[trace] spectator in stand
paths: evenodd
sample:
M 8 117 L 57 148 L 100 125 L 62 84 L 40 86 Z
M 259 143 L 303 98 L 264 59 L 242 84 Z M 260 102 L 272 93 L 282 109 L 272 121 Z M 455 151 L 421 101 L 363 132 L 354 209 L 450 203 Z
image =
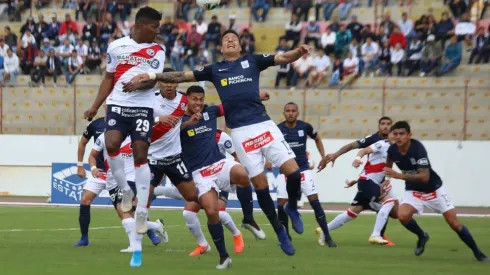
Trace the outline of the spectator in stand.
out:
M 11 1 L 13 8 L 12 6 L 13 12 L 13 17 L 10 18 L 12 22 L 13 21 L 21 21 L 21 14 L 24 10 L 32 8 L 31 7 L 31 0 L 18 0 L 16 1 Z
M 68 64 L 68 61 L 71 56 L 73 51 L 75 50 L 74 46 L 70 43 L 69 39 L 65 39 L 63 45 L 60 46 L 58 52 L 61 62 L 63 68 L 66 68 Z
M 405 0 L 404 2 L 404 0 L 400 0 L 400 5 L 399 3 L 400 7 L 403 7 L 404 5 Z M 412 4 L 412 0 L 407 0 L 407 6 L 410 6 Z
M 240 27 L 236 22 L 236 15 L 234 14 L 230 14 L 229 17 L 229 25 L 226 30 L 232 30 L 236 32 L 236 33 L 240 33 Z
M 345 25 L 341 25 L 339 32 L 337 32 L 336 36 L 335 51 L 335 55 L 338 56 L 344 56 L 348 50 L 348 47 L 352 39 L 350 32 L 351 31 L 346 30 L 346 26 Z
M 77 75 L 81 73 L 83 71 L 84 63 L 83 59 L 78 55 L 76 50 L 73 50 L 71 55 L 68 60 L 68 69 L 65 73 L 65 78 L 68 85 L 71 86 L 73 83 Z
M 42 44 L 40 48 L 40 50 L 44 51 L 45 53 L 49 53 L 50 50 L 55 48 L 50 44 L 50 40 L 48 38 L 44 38 Z
M 300 21 L 302 16 L 304 18 L 303 21 L 307 21 L 308 19 L 309 10 L 311 9 L 313 5 L 313 1 L 311 0 L 294 0 L 292 5 L 293 6 L 292 13 L 297 15 Z
M 67 13 L 65 16 L 65 21 L 62 23 L 61 23 L 59 31 L 60 40 L 63 40 L 63 35 L 67 34 L 69 28 L 70 29 L 71 29 L 74 34 L 78 34 L 78 29 L 76 21 L 74 21 L 71 19 L 71 15 Z
M 22 56 L 22 60 L 20 64 L 23 74 L 30 74 L 32 67 L 33 69 L 33 64 L 35 59 L 38 55 L 38 50 L 36 46 L 32 42 L 28 42 L 27 47 L 24 48 Z M 28 32 L 30 31 L 26 31 L 26 33 Z
M 198 5 L 195 5 L 194 21 L 195 20 L 197 20 L 197 18 L 202 17 L 204 17 L 205 11 L 206 10 Z M 220 3 L 220 5 L 222 1 L 223 2 L 222 0 Z M 194 3 L 193 4 L 194 6 Z
M 320 25 L 316 22 L 315 21 L 315 17 L 311 16 L 308 23 L 305 27 L 305 35 L 304 42 L 305 44 L 309 44 L 313 41 L 316 49 L 320 48 L 320 43 L 319 43 L 321 35 L 320 30 Z
M 440 22 L 436 24 L 435 31 L 436 40 L 438 40 L 442 41 L 442 45 L 444 46 L 446 44 L 446 40 L 453 35 L 454 35 L 454 32 L 455 26 L 453 22 L 449 17 L 447 12 L 442 13 L 442 14 Z
M 4 58 L 4 69 L 0 71 L 0 85 L 3 86 L 5 85 L 4 80 L 5 82 L 5 78 L 9 78 L 9 87 L 14 87 L 16 79 L 16 77 L 19 73 L 19 60 L 17 56 L 12 50 L 10 47 L 7 51 L 7 55 Z
M 341 21 L 346 20 L 353 6 L 353 1 L 351 0 L 339 0 L 338 3 L 338 13 Z
M 335 49 L 336 33 L 333 32 L 330 26 L 329 25 L 326 29 L 326 31 L 322 34 L 321 39 L 321 47 L 323 48 L 326 55 L 329 56 L 333 53 Z
M 204 38 L 204 36 L 208 30 L 208 25 L 207 23 L 203 21 L 203 17 L 198 17 L 197 20 L 196 24 L 197 28 L 197 32 L 201 34 Z
M 100 66 L 101 62 L 101 51 L 98 45 L 97 41 L 98 40 L 94 38 L 91 43 L 90 47 L 88 49 L 87 57 L 85 61 L 85 68 L 91 71 L 92 71 L 96 69 Z
M 188 13 L 192 5 L 192 0 L 177 0 L 177 7 L 176 14 L 176 18 L 181 18 L 185 21 L 188 22 Z
M 465 1 L 463 0 L 452 0 L 449 6 L 454 18 L 457 19 L 458 19 L 464 14 L 468 11 L 468 7 Z
M 268 13 L 271 7 L 269 0 L 254 0 L 254 4 L 252 6 L 251 11 L 254 18 L 257 22 L 261 22 L 265 21 Z M 260 10 L 262 11 L 260 17 L 257 12 Z
M 242 36 L 240 40 L 241 47 L 244 54 L 251 54 L 255 53 L 255 43 L 250 38 L 250 36 Z
M 88 54 L 88 47 L 84 42 L 83 40 L 79 39 L 78 39 L 76 44 L 75 49 L 80 57 L 85 61 L 86 58 Z
M 405 37 L 398 27 L 395 27 L 392 33 L 389 38 L 389 43 L 391 47 L 395 47 L 397 43 L 401 43 L 400 44 L 402 48 L 406 48 L 407 44 L 406 38 Z
M 36 45 L 36 41 L 34 36 L 29 28 L 27 28 L 23 35 L 21 39 L 21 48 L 24 49 L 28 46 L 29 43 Z
M 380 29 L 384 29 L 384 33 L 385 33 L 389 36 L 391 35 L 396 25 L 395 24 L 391 19 L 390 14 L 386 13 L 388 14 L 385 14 L 383 19 L 379 27 Z
M 284 64 L 286 65 L 282 65 L 276 66 L 277 73 L 276 74 L 275 84 L 275 88 L 279 88 L 280 81 L 282 78 L 286 78 L 286 84 L 288 89 L 291 85 L 291 80 L 292 72 L 290 64 Z M 290 49 L 287 44 L 287 41 L 285 37 L 281 37 L 278 45 L 275 50 L 275 54 L 281 54 L 286 52 L 290 50 Z
M 104 0 L 91 0 L 90 6 L 89 6 L 87 14 L 87 17 L 93 17 L 95 20 L 96 21 L 102 20 L 102 16 L 104 13 L 105 10 L 104 3 L 105 5 Z
M 41 83 L 41 87 L 43 87 L 45 83 L 45 77 L 47 66 L 46 68 L 47 61 L 47 57 L 44 51 L 40 50 L 42 51 L 39 51 L 39 55 L 34 59 L 33 67 L 30 74 L 31 78 L 31 82 L 30 84 L 34 86 L 38 86 L 40 81 Z
M 462 46 L 460 42 L 459 43 L 456 36 L 451 36 L 450 41 L 445 50 L 441 68 L 440 69 L 439 73 L 436 74 L 436 76 L 442 76 L 453 70 L 458 67 L 461 62 L 462 56 Z
M 118 29 L 117 24 L 113 19 L 112 15 L 108 13 L 104 16 L 104 21 L 100 29 L 100 37 L 99 42 L 109 43 L 108 42 L 110 37 L 112 37 L 116 31 Z
M 68 39 L 72 45 L 76 45 L 76 40 L 77 40 L 74 33 L 72 31 L 70 27 L 67 31 L 68 32 L 64 35 L 59 37 L 61 40 L 61 38 L 66 39 Z
M 388 41 L 384 41 L 386 42 L 380 47 L 379 54 L 379 60 L 380 64 L 379 68 L 378 75 L 383 74 L 383 75 L 387 73 L 391 76 L 392 74 L 391 65 L 390 60 L 391 62 L 391 48 Z
M 22 33 L 23 35 L 28 28 L 33 34 L 35 31 L 35 25 L 34 18 L 31 16 L 29 16 L 25 24 L 21 27 L 20 31 L 21 35 Z
M 397 68 L 397 76 L 402 76 L 403 70 L 403 60 L 405 53 L 405 52 L 400 43 L 397 43 L 394 48 L 391 52 L 391 57 L 390 76 L 391 74 L 391 67 L 396 66 Z
M 177 26 L 174 25 L 170 34 L 167 38 L 165 46 L 166 48 L 166 53 L 168 54 L 168 58 L 169 57 L 176 42 L 178 37 L 181 36 L 181 35 Z
M 7 55 L 7 51 L 10 47 L 6 44 L 3 37 L 0 37 L 0 56 L 3 57 Z
M 126 21 L 127 17 L 131 12 L 131 4 L 127 3 L 128 2 L 124 3 L 123 1 L 112 1 L 114 2 L 108 4 L 108 8 L 107 9 L 108 13 L 115 14 L 119 13 L 120 22 L 121 21 Z
M 44 76 L 48 76 L 53 77 L 54 87 L 58 86 L 57 85 L 57 76 L 61 74 L 61 63 L 59 59 L 55 54 L 55 50 L 51 49 L 48 54 L 48 57 L 46 62 L 47 66 L 46 75 Z
M 363 72 L 365 67 L 364 59 L 362 57 L 362 45 L 355 39 L 353 39 L 349 45 L 349 52 L 351 52 L 353 56 L 354 57 L 358 58 L 359 63 L 358 61 L 359 66 L 358 71 L 359 75 L 362 75 Z
M 379 45 L 375 42 L 373 42 L 372 38 L 368 37 L 366 42 L 363 45 L 361 50 L 362 56 L 363 62 L 364 60 L 366 71 L 366 75 L 371 72 L 371 77 L 374 77 L 375 73 L 377 69 L 378 61 Z
M 44 16 L 41 14 L 39 14 L 38 18 L 38 22 L 35 26 L 34 32 L 33 32 L 36 39 L 36 45 L 41 45 L 41 44 L 43 40 L 46 35 L 49 28 L 48 24 L 44 21 Z M 46 54 L 48 53 L 46 52 L 45 52 Z
M 421 39 L 421 40 L 425 41 L 426 39 L 429 26 L 429 23 L 428 16 L 424 14 L 419 19 L 415 21 L 414 25 L 414 29 L 415 33 L 417 33 Z
M 171 67 L 175 70 L 178 71 L 183 71 L 183 57 L 185 53 L 184 40 L 180 37 L 178 37 L 171 51 L 170 56 Z
M 478 64 L 484 60 L 486 53 L 488 50 L 485 46 L 487 40 L 489 39 L 487 33 L 486 35 L 485 30 L 483 27 L 479 27 L 478 30 L 478 34 L 475 40 L 475 45 L 471 52 L 471 53 L 468 64 L 472 64 L 475 57 L 477 57 L 476 64 Z
M 351 18 L 351 22 L 347 25 L 347 29 L 351 32 L 352 38 L 354 38 L 358 40 L 360 42 L 362 41 L 362 37 L 361 33 L 364 28 L 364 26 L 358 22 L 357 17 L 357 15 L 352 15 Z
M 389 0 L 384 0 L 383 2 L 385 7 L 388 6 L 389 6 Z M 368 0 L 368 7 L 372 7 L 373 1 L 374 0 Z
M 314 58 L 313 59 L 313 69 L 312 69 L 310 74 L 309 74 L 307 82 L 307 86 L 314 89 L 318 87 L 326 78 L 329 71 L 330 65 L 330 60 L 328 56 L 326 56 L 324 50 L 320 48 L 317 52 L 319 54 Z
M 296 14 L 292 14 L 290 22 L 286 23 L 285 29 L 286 31 L 285 35 L 285 39 L 289 42 L 289 41 L 293 41 L 292 46 L 293 49 L 296 48 L 299 43 L 302 29 L 302 25 L 300 21 L 299 23 L 298 17 Z
M 333 12 L 337 6 L 337 0 L 326 0 L 323 6 L 323 10 L 324 16 L 325 21 L 329 21 L 331 18 Z
M 359 68 L 359 60 L 357 57 L 353 56 L 352 52 L 349 51 L 347 54 L 347 58 L 343 61 L 343 72 L 342 77 L 343 81 L 342 86 L 344 87 L 353 83 L 359 76 L 358 70 Z
M 197 27 L 195 23 L 192 23 L 191 28 L 191 29 L 186 37 L 186 44 L 189 45 L 192 40 L 193 42 L 194 40 L 195 44 L 200 45 L 202 41 L 202 35 L 197 32 Z M 196 53 L 197 55 L 197 50 Z
M 299 59 L 293 63 L 292 62 L 293 70 L 294 70 L 291 79 L 291 90 L 294 90 L 296 87 L 298 82 L 298 78 L 301 79 L 307 79 L 309 74 L 313 67 L 313 61 L 312 57 L 308 54 L 305 54 Z
M 391 38 L 384 32 L 384 28 L 380 28 L 379 31 L 380 32 L 376 35 L 377 34 L 373 34 L 373 41 L 375 41 L 380 45 L 385 43 L 383 42 L 389 42 L 389 38 Z
M 400 29 L 400 30 L 409 41 L 414 34 L 413 31 L 413 21 L 409 19 L 408 18 L 408 14 L 405 12 L 403 12 L 402 15 L 402 19 L 398 22 L 398 26 Z
M 4 70 L 4 56 L 0 55 L 0 71 Z
M 95 38 L 97 37 L 97 28 L 96 24 L 93 23 L 93 21 L 92 17 L 88 17 L 87 19 L 87 23 L 85 25 L 82 30 L 82 40 L 85 41 L 91 41 Z
M 206 50 L 202 45 L 201 47 L 200 45 L 198 54 L 196 58 L 196 65 L 201 66 L 199 67 L 204 67 L 204 66 L 209 64 L 208 54 Z
M 77 22 L 79 19 L 79 13 L 81 12 L 84 20 L 87 20 L 89 11 L 90 10 L 91 0 L 77 0 L 78 2 L 78 6 L 76 9 L 76 14 L 75 14 Z
M 418 36 L 415 35 L 407 48 L 406 52 L 406 56 L 405 67 L 407 71 L 406 76 L 411 76 L 414 72 L 420 68 L 420 62 L 422 58 L 422 55 L 423 45 Z
M 204 34 L 204 38 L 206 42 L 206 48 L 210 47 L 209 46 L 209 43 L 213 43 L 217 47 L 220 43 L 222 27 L 221 23 L 218 22 L 218 19 L 216 15 L 213 15 L 211 19 L 211 23 L 207 26 L 207 31 L 205 35 Z
M 195 68 L 196 57 L 197 57 L 199 50 L 199 44 L 195 42 L 197 41 L 192 40 L 187 44 L 189 45 L 186 50 L 183 59 L 183 63 L 182 67 L 186 64 L 188 65 L 190 70 L 193 71 Z
M 58 21 L 55 13 L 53 13 L 51 19 L 52 17 L 52 20 L 50 24 L 49 22 L 48 29 L 48 30 L 46 34 L 46 37 L 51 40 L 55 41 L 55 46 L 59 45 L 60 43 L 58 36 L 60 31 L 61 23 L 59 22 Z
M 333 65 L 332 74 L 330 81 L 330 86 L 334 86 L 340 83 L 342 75 L 343 75 L 343 63 L 341 59 L 342 58 L 336 57 Z
M 171 20 L 171 17 L 169 16 L 165 16 L 164 21 L 163 25 L 162 23 L 159 29 L 160 35 L 161 35 L 166 39 L 170 34 L 171 33 L 174 26 L 174 25 Z M 193 24 L 196 24 L 195 20 L 194 22 L 193 20 Z
M 339 31 L 342 24 L 339 19 L 338 15 L 334 15 L 333 17 L 332 15 L 332 19 L 329 25 L 331 28 L 333 32 L 337 33 Z
M 17 48 L 17 36 L 13 33 L 12 32 L 9 26 L 6 26 L 4 29 L 4 36 L 5 44 L 7 44 L 11 50 L 15 52 Z
M 420 77 L 423 77 L 430 74 L 439 64 L 443 53 L 442 48 L 440 42 L 435 41 L 435 35 L 429 35 L 425 46 L 422 52 L 422 57 L 420 69 L 421 70 Z

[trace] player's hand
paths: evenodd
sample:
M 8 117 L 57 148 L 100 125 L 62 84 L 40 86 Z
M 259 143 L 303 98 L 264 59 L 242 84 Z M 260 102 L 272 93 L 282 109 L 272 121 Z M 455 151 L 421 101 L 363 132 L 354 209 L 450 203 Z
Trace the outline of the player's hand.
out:
M 149 75 L 145 73 L 146 74 L 139 74 L 133 77 L 130 82 L 123 83 L 123 92 L 128 93 L 138 90 L 142 83 L 144 83 L 151 80 Z
M 266 161 L 265 166 L 264 164 L 264 169 L 269 170 L 267 171 L 272 171 L 272 163 L 270 161 Z
M 381 196 L 384 196 L 387 191 L 386 191 L 387 189 L 390 185 L 391 184 L 389 180 L 385 180 L 381 185 L 380 183 L 380 192 Z
M 310 46 L 306 44 L 304 44 L 300 46 L 296 49 L 301 55 L 302 56 L 306 54 L 309 54 L 310 52 Z
M 260 91 L 260 97 L 261 101 L 266 101 L 270 99 L 270 94 L 268 92 L 264 91 Z
M 347 180 L 346 179 L 344 188 L 349 188 L 353 186 L 357 183 L 357 180 L 350 180 L 352 181 Z
M 79 166 L 78 168 L 77 166 L 77 175 L 81 178 L 86 178 L 86 171 L 83 166 Z
M 196 113 L 191 116 L 191 117 L 188 121 L 188 125 L 193 125 L 200 121 L 202 117 L 201 113 Z
M 364 162 L 360 159 L 354 159 L 353 163 L 352 164 L 353 167 L 355 168 L 359 168 L 359 165 L 360 167 L 363 163 Z
M 332 164 L 332 168 L 334 165 L 334 163 L 337 157 L 336 158 L 335 154 L 327 154 L 320 162 L 318 166 L 318 172 L 322 171 L 327 165 L 327 164 L 331 162 Z
M 91 170 L 92 175 L 94 178 L 98 178 L 102 173 L 103 175 L 103 170 L 96 168 L 95 168 Z
M 386 176 L 389 177 L 397 179 L 403 179 L 403 174 L 401 173 L 396 172 L 396 171 L 391 168 L 386 167 L 382 170 L 384 171 Z
M 88 121 L 92 121 L 93 117 L 95 117 L 97 113 L 98 109 L 93 107 L 91 107 L 91 108 L 84 112 L 84 119 L 87 119 Z
M 180 118 L 172 115 L 168 115 L 166 116 L 161 116 L 159 117 L 159 121 L 155 124 L 165 124 L 169 125 L 173 127 L 180 121 Z

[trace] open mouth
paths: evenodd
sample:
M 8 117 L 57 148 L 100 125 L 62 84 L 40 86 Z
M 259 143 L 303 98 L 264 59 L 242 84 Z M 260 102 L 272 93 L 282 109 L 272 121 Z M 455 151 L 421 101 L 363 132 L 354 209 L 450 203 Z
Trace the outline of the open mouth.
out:
M 228 44 L 228 46 L 226 47 L 231 48 L 235 48 L 234 44 Z

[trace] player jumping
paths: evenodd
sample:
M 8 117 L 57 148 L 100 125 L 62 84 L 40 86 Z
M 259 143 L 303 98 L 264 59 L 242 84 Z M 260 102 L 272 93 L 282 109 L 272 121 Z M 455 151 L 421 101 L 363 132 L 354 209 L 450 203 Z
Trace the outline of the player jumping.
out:
M 297 203 L 301 185 L 301 175 L 299 167 L 294 159 L 295 155 L 277 127 L 267 114 L 265 107 L 260 101 L 259 92 L 259 82 L 260 72 L 271 66 L 288 64 L 297 60 L 305 54 L 309 53 L 309 48 L 306 44 L 282 54 L 270 55 L 266 54 L 262 55 L 247 54 L 242 56 L 242 49 L 239 42 L 239 36 L 234 30 L 226 30 L 222 37 L 222 50 L 224 61 L 209 65 L 192 72 L 178 72 L 158 74 L 151 72 L 134 77 L 130 83 L 125 83 L 124 90 L 128 92 L 155 85 L 155 81 L 178 82 L 210 81 L 215 85 L 224 108 L 227 127 L 231 129 L 231 136 L 236 147 L 238 156 L 241 162 L 247 170 L 256 192 L 259 204 L 272 226 L 279 240 L 281 249 L 288 255 L 294 255 L 295 251 L 285 229 L 279 221 L 275 209 L 274 203 L 270 195 L 267 179 L 264 173 L 264 158 L 272 162 L 275 167 L 280 167 L 281 172 L 287 176 L 287 188 L 289 201 L 285 209 L 292 221 L 293 229 L 300 234 L 304 232 L 301 217 L 297 209 Z
M 398 217 L 400 221 L 408 230 L 417 235 L 418 240 L 415 252 L 416 257 L 422 255 L 429 239 L 429 235 L 421 229 L 417 223 L 413 218 L 414 214 L 423 212 L 424 207 L 428 207 L 442 214 L 448 224 L 458 235 L 463 242 L 472 250 L 475 257 L 478 261 L 487 262 L 490 260 L 477 246 L 470 232 L 466 226 L 462 225 L 457 217 L 455 209 L 451 201 L 446 193 L 441 179 L 438 175 L 431 167 L 427 152 L 420 141 L 411 138 L 411 132 L 410 125 L 405 121 L 398 121 L 393 125 L 392 129 L 396 143 L 390 146 L 388 150 L 386 166 L 384 170 L 386 174 L 386 184 L 389 184 L 391 178 L 399 179 L 405 181 L 405 192 L 398 213 Z M 394 162 L 403 173 L 399 173 L 392 169 Z

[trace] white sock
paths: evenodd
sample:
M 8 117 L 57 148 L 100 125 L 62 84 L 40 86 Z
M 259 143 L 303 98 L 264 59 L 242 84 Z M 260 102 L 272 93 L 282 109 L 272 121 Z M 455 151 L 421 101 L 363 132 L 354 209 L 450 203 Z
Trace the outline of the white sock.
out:
M 128 237 L 129 241 L 129 245 L 132 249 L 135 245 L 135 232 L 136 234 L 135 227 L 135 220 L 132 218 L 127 218 L 122 220 L 122 224 Z
M 334 230 L 342 226 L 346 223 L 356 218 L 357 216 L 358 215 L 354 213 L 349 210 L 347 210 L 347 211 L 336 216 L 332 221 L 328 223 L 328 227 L 329 231 Z
M 394 206 L 394 201 L 390 200 L 383 204 L 377 215 L 376 220 L 373 231 L 372 236 L 379 236 L 381 235 L 381 231 L 386 223 L 386 222 L 391 211 Z
M 219 216 L 221 224 L 225 226 L 228 230 L 229 229 L 233 236 L 236 236 L 241 234 L 241 233 L 237 228 L 233 220 L 229 214 L 225 211 L 219 211 Z
M 154 188 L 154 192 L 155 196 L 164 196 L 170 198 L 181 200 L 184 200 L 183 196 L 180 193 L 177 188 L 169 186 L 159 186 Z
M 134 248 L 133 246 L 134 251 L 142 251 L 142 241 L 144 234 L 140 234 L 136 233 L 136 226 L 134 226 L 135 233 L 135 237 Z
M 156 222 L 147 221 L 148 229 L 151 230 L 155 230 L 159 228 L 161 226 Z
M 148 208 L 149 192 L 150 183 L 151 179 L 151 174 L 150 169 L 147 162 L 144 164 L 135 167 L 135 183 L 137 191 L 138 207 L 144 208 Z
M 197 216 L 197 213 L 190 211 L 184 210 L 183 213 L 184 219 L 186 220 L 186 224 L 188 228 L 191 233 L 195 238 L 197 243 L 201 246 L 207 246 L 208 244 L 202 231 L 199 220 Z
M 114 177 L 118 185 L 121 189 L 125 191 L 130 190 L 130 188 L 127 182 L 124 164 L 124 160 L 119 152 L 116 156 L 110 156 L 109 154 L 108 160 L 109 166 Z

